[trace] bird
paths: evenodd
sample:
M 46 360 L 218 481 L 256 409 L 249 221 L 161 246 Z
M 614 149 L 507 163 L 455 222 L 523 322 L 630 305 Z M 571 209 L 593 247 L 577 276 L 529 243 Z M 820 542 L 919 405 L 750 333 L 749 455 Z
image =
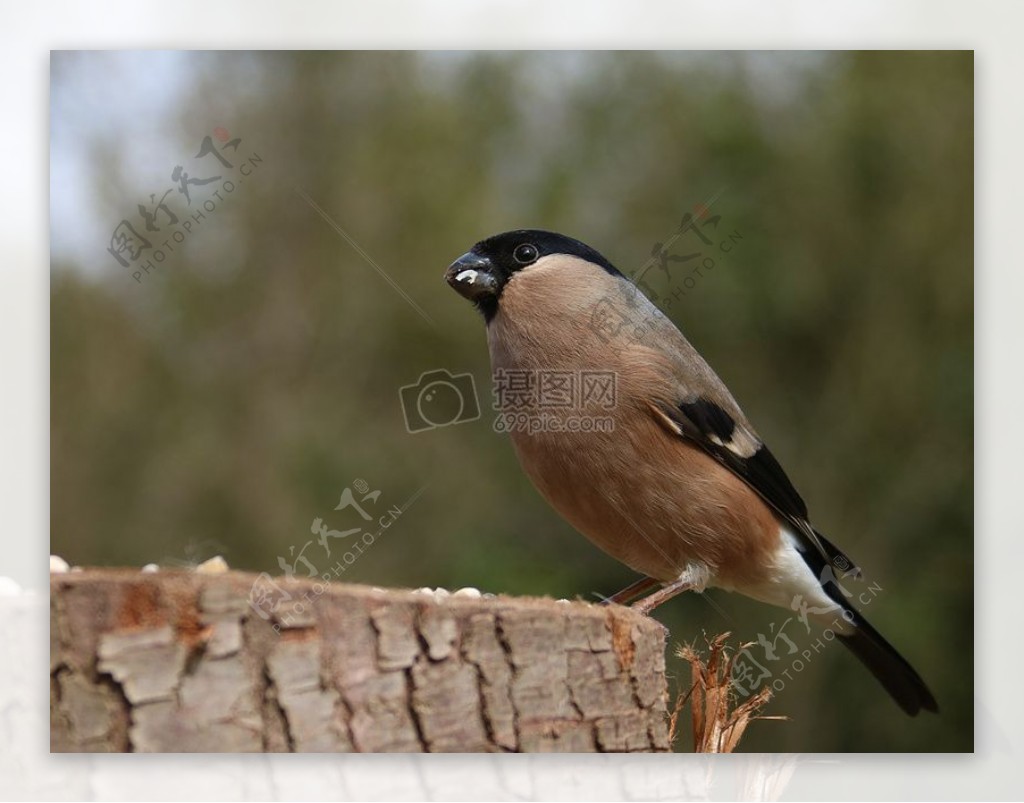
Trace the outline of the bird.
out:
M 811 524 L 806 504 L 720 378 L 676 326 L 631 280 L 595 249 L 572 237 L 541 229 L 519 229 L 484 238 L 446 268 L 446 283 L 476 307 L 484 319 L 493 378 L 516 392 L 499 393 L 499 415 L 524 471 L 547 502 L 594 545 L 641 575 L 641 579 L 609 598 L 608 602 L 628 603 L 645 615 L 681 592 L 718 588 L 792 610 L 800 609 L 826 626 L 861 661 L 908 716 L 939 708 L 925 681 L 852 604 L 842 580 L 863 575 L 851 559 Z

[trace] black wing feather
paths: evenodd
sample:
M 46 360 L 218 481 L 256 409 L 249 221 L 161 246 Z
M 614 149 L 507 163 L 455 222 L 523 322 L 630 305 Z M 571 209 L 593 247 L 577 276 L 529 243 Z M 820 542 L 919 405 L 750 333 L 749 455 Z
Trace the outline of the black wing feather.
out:
M 673 417 L 686 435 L 743 479 L 785 517 L 795 523 L 802 522 L 805 527 L 809 515 L 806 505 L 778 462 L 764 444 L 760 444 L 754 454 L 748 457 L 741 456 L 727 446 L 735 431 L 735 421 L 725 410 L 715 403 L 703 398 L 698 398 L 692 401 L 680 403 Z
M 683 434 L 742 479 L 783 517 L 800 535 L 832 564 L 846 572 L 856 570 L 849 558 L 811 527 L 805 503 L 774 456 L 762 442 L 750 457 L 744 457 L 728 447 L 737 426 L 732 416 L 716 403 L 704 398 L 699 397 L 693 400 L 684 402 L 668 412 Z

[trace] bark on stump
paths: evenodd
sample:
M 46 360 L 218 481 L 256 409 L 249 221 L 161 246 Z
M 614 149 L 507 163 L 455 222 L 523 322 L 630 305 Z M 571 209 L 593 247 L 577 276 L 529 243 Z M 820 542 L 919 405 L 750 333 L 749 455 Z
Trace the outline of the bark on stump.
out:
M 243 574 L 204 575 L 185 571 L 90 570 L 51 576 L 51 747 L 52 751 L 265 752 L 310 751 L 668 751 L 664 660 L 665 632 L 660 624 L 625 608 L 522 598 L 436 598 L 413 592 Z

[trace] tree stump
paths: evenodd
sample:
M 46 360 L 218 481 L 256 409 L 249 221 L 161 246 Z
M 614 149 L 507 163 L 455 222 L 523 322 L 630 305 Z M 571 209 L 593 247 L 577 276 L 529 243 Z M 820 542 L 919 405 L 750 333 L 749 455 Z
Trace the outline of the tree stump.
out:
M 56 751 L 248 752 L 509 751 L 668 751 L 664 664 L 665 632 L 661 625 L 626 608 L 545 599 L 450 597 L 231 572 L 211 576 L 194 572 L 91 569 L 51 576 L 51 750 Z

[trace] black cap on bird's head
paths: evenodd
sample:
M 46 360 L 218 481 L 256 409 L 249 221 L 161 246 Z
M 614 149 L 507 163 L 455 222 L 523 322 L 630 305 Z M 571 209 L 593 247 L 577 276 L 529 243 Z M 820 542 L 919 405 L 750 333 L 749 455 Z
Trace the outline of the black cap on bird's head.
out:
M 583 243 L 570 237 L 545 230 L 523 229 L 498 234 L 477 243 L 472 249 L 450 265 L 445 274 L 446 281 L 458 292 L 477 306 L 488 321 L 496 314 L 502 289 L 519 272 L 541 262 L 546 256 L 561 255 L 575 256 L 590 262 L 613 275 L 621 275 L 617 269 L 597 251 Z

